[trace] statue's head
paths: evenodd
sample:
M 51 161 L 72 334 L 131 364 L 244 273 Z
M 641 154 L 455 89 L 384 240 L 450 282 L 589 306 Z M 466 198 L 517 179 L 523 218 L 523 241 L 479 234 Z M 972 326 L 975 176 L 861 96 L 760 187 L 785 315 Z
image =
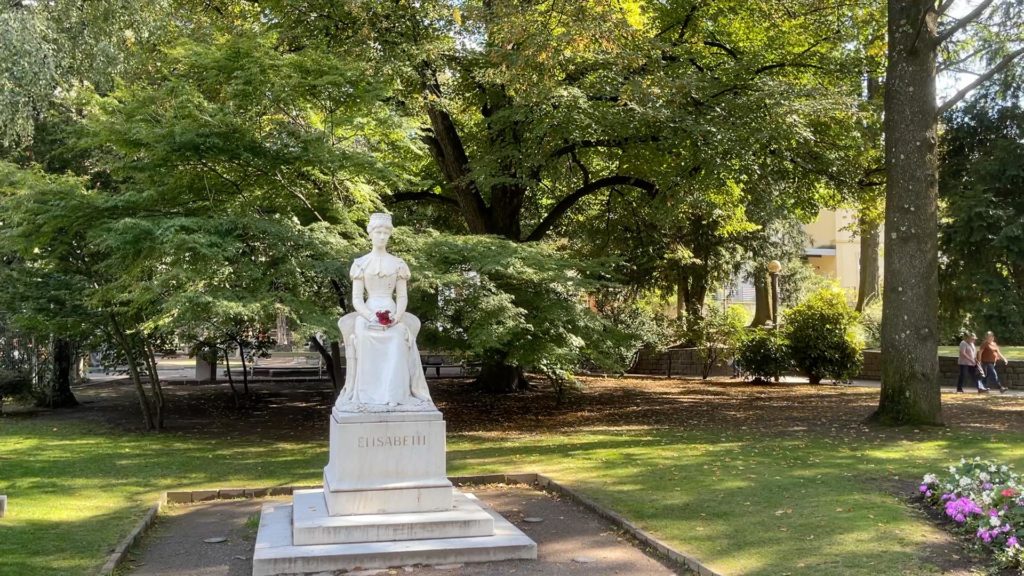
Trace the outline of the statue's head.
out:
M 373 244 L 374 248 L 385 248 L 393 230 L 392 219 L 390 214 L 380 213 L 372 213 L 367 226 L 367 231 Z

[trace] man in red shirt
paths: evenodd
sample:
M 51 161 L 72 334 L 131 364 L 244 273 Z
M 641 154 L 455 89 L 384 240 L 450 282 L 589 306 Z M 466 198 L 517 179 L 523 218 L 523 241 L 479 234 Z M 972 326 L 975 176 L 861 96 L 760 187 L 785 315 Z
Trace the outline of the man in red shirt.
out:
M 1008 361 L 1001 353 L 999 346 L 995 341 L 995 337 L 993 332 L 987 331 L 984 342 L 978 351 L 978 359 L 984 371 L 985 377 L 985 382 L 990 389 L 993 381 L 1001 392 L 1005 392 L 1005 388 L 1001 383 L 998 375 L 996 371 L 996 363 L 1001 360 L 1008 365 Z

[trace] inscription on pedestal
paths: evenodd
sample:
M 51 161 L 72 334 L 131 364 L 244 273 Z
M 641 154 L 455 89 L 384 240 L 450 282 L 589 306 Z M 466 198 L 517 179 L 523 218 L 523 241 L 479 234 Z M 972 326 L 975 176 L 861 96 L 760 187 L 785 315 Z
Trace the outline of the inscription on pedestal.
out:
M 427 437 L 423 435 L 402 435 L 400 436 L 359 436 L 357 442 L 357 447 L 362 448 L 396 447 L 409 446 L 427 446 Z

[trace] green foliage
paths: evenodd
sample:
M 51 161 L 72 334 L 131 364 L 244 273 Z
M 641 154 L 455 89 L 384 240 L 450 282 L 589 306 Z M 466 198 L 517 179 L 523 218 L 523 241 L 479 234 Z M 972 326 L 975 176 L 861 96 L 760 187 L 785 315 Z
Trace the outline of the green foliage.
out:
M 767 382 L 771 379 L 780 377 L 792 364 L 787 340 L 778 330 L 759 328 L 750 329 L 742 340 L 738 349 L 737 359 L 743 372 L 753 377 L 755 381 Z
M 1020 136 L 1024 128 L 1024 106 L 1021 102 L 1022 83 L 999 90 L 991 90 L 974 99 L 960 111 L 949 115 L 943 137 L 943 161 L 940 174 L 941 217 L 940 224 L 940 248 L 942 255 L 940 273 L 941 313 L 947 341 L 952 343 L 958 332 L 966 328 L 979 332 L 993 329 L 1004 343 L 1024 343 L 1024 199 L 1020 192 L 1024 187 L 1024 143 Z
M 702 378 L 707 379 L 711 371 L 719 360 L 733 357 L 744 336 L 745 329 L 750 320 L 748 313 L 742 306 L 732 305 L 725 309 L 714 305 L 709 307 L 703 317 L 692 321 L 686 330 L 687 340 L 696 347 L 702 363 Z
M 818 384 L 822 379 L 845 380 L 857 374 L 862 361 L 863 342 L 857 332 L 860 315 L 847 304 L 845 292 L 837 286 L 814 293 L 803 302 L 786 311 L 783 326 L 790 355 L 796 367 L 807 374 L 812 384 Z
M 556 381 L 572 379 L 572 373 L 584 363 L 609 371 L 622 371 L 642 344 L 642 335 L 630 332 L 613 322 L 615 316 L 605 317 L 589 307 L 588 294 L 613 287 L 606 273 L 597 264 L 577 262 L 545 243 L 522 244 L 491 236 L 457 236 L 431 232 L 412 234 L 407 229 L 397 228 L 393 248 L 415 271 L 410 288 L 410 309 L 426 321 L 421 335 L 422 347 L 461 351 L 486 363 L 498 362 L 539 372 Z
M 42 2 L 13 1 L 0 4 L 0 146 L 12 149 L 31 144 L 36 124 L 54 101 L 75 92 L 85 84 L 102 91 L 110 91 L 117 77 L 130 75 L 132 56 L 145 58 L 152 55 L 151 48 L 158 43 L 167 26 L 168 2 L 161 0 L 136 1 L 132 0 L 54 0 Z
M 881 343 L 882 302 L 880 298 L 876 298 L 869 301 L 861 313 L 860 321 L 862 329 L 864 335 L 865 347 L 869 349 L 880 349 Z
M 834 285 L 834 281 L 816 272 L 812 266 L 808 264 L 805 258 L 795 257 L 789 257 L 783 264 L 783 271 L 779 277 L 781 305 L 784 309 L 797 306 L 819 291 L 830 288 Z M 803 248 L 801 245 L 801 256 Z

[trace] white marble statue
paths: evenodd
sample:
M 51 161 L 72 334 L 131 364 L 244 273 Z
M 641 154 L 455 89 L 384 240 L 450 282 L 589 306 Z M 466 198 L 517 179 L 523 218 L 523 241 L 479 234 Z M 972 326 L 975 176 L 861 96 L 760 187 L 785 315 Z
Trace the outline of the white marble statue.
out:
M 346 362 L 345 385 L 335 405 L 341 412 L 375 412 L 436 410 L 430 397 L 416 343 L 421 321 L 407 311 L 407 283 L 412 273 L 403 260 L 386 252 L 387 244 L 393 229 L 390 214 L 373 213 L 367 228 L 373 247 L 371 252 L 355 260 L 351 266 L 352 300 L 355 311 L 342 317 L 338 322 L 345 346 Z

